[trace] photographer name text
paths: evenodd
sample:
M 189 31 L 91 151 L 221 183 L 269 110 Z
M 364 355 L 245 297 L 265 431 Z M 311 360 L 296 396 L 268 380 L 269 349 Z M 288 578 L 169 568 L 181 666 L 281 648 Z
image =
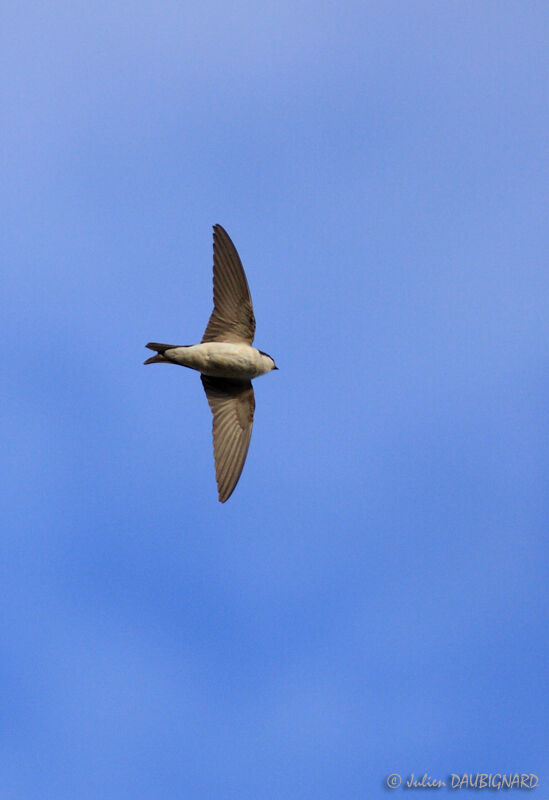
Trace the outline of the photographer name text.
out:
M 537 775 L 530 773 L 492 773 L 458 774 L 452 773 L 444 780 L 431 777 L 428 773 L 417 775 L 412 773 L 403 779 L 399 773 L 392 773 L 386 777 L 385 784 L 388 789 L 395 789 L 399 788 L 411 790 L 416 789 L 440 789 L 444 787 L 451 790 L 470 789 L 480 790 L 487 789 L 494 790 L 509 789 L 530 790 L 535 788 L 539 781 Z

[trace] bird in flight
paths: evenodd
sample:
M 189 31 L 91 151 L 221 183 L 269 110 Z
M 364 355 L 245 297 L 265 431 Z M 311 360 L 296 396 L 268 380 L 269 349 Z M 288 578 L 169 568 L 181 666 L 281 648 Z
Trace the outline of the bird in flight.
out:
M 223 503 L 230 497 L 239 479 L 246 459 L 252 431 L 255 403 L 252 379 L 278 368 L 272 357 L 252 346 L 255 332 L 255 320 L 249 287 L 239 255 L 227 232 L 219 225 L 213 225 L 213 287 L 214 307 L 200 344 L 183 346 L 148 342 L 146 347 L 157 352 L 144 364 L 159 363 L 178 364 L 199 371 L 213 417 L 213 434 L 214 454 L 219 501 Z

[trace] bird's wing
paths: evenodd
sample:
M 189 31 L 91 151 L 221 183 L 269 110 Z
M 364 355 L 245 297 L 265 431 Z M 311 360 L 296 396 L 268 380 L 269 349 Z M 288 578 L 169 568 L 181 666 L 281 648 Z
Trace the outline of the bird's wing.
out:
M 247 281 L 241 261 L 235 247 L 226 231 L 219 224 L 213 227 L 213 248 L 214 252 L 213 281 L 214 308 L 201 342 L 210 342 L 215 341 L 252 344 L 255 332 L 255 321 L 252 302 Z
M 224 502 L 230 497 L 240 477 L 246 458 L 251 437 L 255 405 L 254 391 L 250 381 L 242 382 L 200 375 L 213 416 L 213 434 L 214 452 L 219 501 Z

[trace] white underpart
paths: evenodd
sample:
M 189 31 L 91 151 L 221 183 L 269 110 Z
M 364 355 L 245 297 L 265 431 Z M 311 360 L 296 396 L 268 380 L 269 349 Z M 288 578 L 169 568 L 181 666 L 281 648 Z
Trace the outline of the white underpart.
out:
M 250 345 L 215 342 L 207 342 L 201 344 L 170 349 L 165 352 L 166 357 L 179 364 L 189 367 L 209 376 L 248 380 L 260 376 L 274 369 L 274 361 Z

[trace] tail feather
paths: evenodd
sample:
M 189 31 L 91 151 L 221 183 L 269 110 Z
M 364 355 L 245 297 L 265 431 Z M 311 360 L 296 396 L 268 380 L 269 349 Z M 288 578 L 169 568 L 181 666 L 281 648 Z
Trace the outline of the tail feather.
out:
M 156 355 L 149 358 L 144 361 L 144 365 L 155 363 L 170 363 L 168 359 L 166 358 L 161 354 Z
M 173 349 L 179 345 L 166 344 L 150 342 L 145 345 L 149 349 L 154 350 L 162 354 L 168 349 Z
M 156 354 L 145 361 L 144 360 L 144 364 L 159 363 L 170 363 L 169 359 L 164 356 L 165 351 L 173 348 L 177 345 L 164 344 L 160 343 L 153 343 L 151 342 L 146 344 L 147 349 L 156 350 Z

